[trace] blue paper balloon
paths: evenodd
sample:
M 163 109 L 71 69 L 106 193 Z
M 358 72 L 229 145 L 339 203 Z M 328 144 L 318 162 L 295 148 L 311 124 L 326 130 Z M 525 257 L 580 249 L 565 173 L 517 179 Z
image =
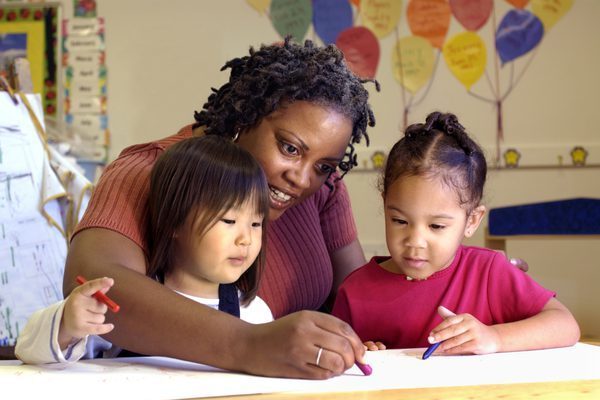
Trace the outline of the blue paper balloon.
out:
M 534 48 L 541 40 L 544 34 L 544 28 L 540 19 L 529 11 L 520 9 L 513 9 L 506 14 L 499 25 L 496 36 L 496 48 L 503 64 L 511 61 L 525 54 Z
M 341 32 L 353 25 L 353 19 L 352 8 L 348 0 L 313 0 L 313 22 L 315 31 L 325 44 L 335 43 L 338 36 Z

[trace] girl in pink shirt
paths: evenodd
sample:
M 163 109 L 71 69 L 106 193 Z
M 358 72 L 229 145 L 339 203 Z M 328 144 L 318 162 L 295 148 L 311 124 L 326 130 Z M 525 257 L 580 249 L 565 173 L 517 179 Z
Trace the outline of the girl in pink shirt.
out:
M 421 347 L 441 342 L 435 353 L 448 354 L 478 354 L 557 347 L 573 345 L 579 338 L 578 324 L 566 307 L 557 300 L 554 293 L 542 287 L 497 252 L 482 248 L 462 246 L 462 239 L 473 235 L 484 217 L 485 207 L 480 204 L 487 172 L 486 160 L 481 149 L 467 134 L 454 115 L 435 112 L 428 116 L 425 123 L 408 126 L 404 137 L 394 145 L 388 157 L 381 185 L 385 214 L 386 240 L 391 257 L 374 257 L 369 263 L 350 274 L 340 287 L 332 313 L 348 322 L 370 350 L 390 348 Z

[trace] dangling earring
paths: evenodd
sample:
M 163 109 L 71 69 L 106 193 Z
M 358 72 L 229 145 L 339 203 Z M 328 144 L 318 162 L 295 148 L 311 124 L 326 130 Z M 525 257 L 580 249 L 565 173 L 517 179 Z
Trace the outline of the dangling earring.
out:
M 239 128 L 238 128 L 235 133 L 234 137 L 232 138 L 232 142 L 237 142 L 237 140 L 238 140 L 241 129 Z

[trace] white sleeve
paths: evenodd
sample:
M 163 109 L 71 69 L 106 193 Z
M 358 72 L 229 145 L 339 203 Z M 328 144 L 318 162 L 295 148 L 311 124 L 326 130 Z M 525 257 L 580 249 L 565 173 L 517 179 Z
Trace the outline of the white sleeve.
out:
M 62 363 L 68 363 L 78 361 L 86 353 L 86 347 L 87 337 L 69 345 L 63 353 L 58 343 L 58 333 L 65 303 L 64 300 L 37 311 L 30 317 L 24 329 L 18 336 L 14 354 L 23 362 L 29 364 Z
M 272 313 L 270 309 L 264 300 L 257 296 L 246 306 L 240 306 L 240 318 L 245 321 L 250 323 L 257 324 L 272 322 L 274 319 Z

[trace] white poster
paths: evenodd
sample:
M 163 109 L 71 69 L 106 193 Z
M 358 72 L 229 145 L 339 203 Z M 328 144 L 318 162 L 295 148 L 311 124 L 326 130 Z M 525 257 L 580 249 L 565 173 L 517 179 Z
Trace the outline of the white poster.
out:
M 75 209 L 82 211 L 87 203 L 91 186 L 80 173 L 73 172 L 58 155 L 50 156 L 54 151 L 46 146 L 21 98 L 16 106 L 6 92 L 0 92 L 0 345 L 14 345 L 16 339 L 30 315 L 36 310 L 62 299 L 62 282 L 67 249 L 66 235 L 71 227 L 64 226 L 69 208 L 68 198 L 82 199 Z M 38 120 L 43 123 L 40 95 L 27 95 L 28 102 Z M 61 171 L 61 180 L 54 170 Z M 73 195 L 67 197 L 67 191 Z

